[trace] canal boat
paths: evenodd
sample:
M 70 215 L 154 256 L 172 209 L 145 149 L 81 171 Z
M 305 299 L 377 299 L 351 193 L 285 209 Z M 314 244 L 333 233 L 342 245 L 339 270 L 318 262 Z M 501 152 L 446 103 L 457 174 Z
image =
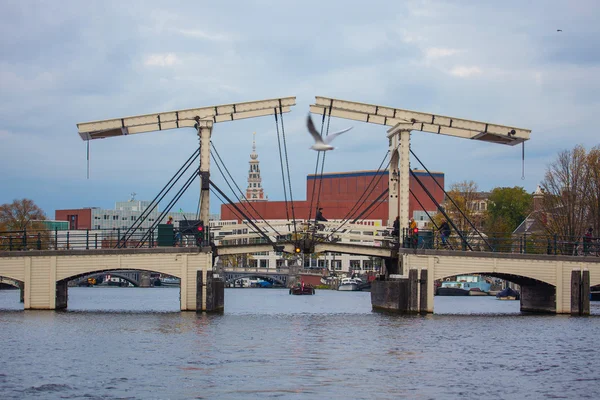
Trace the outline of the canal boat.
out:
M 343 278 L 338 286 L 338 291 L 359 291 L 361 290 L 362 280 L 358 278 Z
M 289 290 L 289 294 L 292 295 L 313 295 L 315 294 L 315 290 L 313 286 L 309 284 L 306 285 L 303 283 L 290 288 Z
M 461 276 L 457 276 L 456 280 L 452 281 L 444 281 L 436 291 L 436 295 L 441 296 L 466 296 L 489 295 L 491 284 L 483 279 L 481 276 L 471 275 L 465 275 Z
M 520 292 L 516 291 L 509 287 L 508 287 L 496 294 L 496 298 L 499 300 L 519 300 L 520 298 Z

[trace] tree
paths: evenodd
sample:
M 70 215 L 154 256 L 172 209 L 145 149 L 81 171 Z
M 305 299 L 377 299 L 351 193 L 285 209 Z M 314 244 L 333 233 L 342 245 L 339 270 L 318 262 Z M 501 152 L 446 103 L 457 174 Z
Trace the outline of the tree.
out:
M 523 187 L 502 187 L 494 188 L 488 198 L 488 203 L 487 210 L 484 217 L 484 226 L 491 245 L 498 250 L 503 251 L 505 246 L 511 247 L 511 234 L 525 219 L 531 210 L 532 204 L 532 195 L 526 192 Z
M 548 166 L 543 180 L 540 185 L 545 193 L 543 200 L 543 212 L 540 221 L 549 234 L 556 234 L 564 241 L 577 240 L 590 223 L 590 219 L 598 212 L 591 203 L 596 202 L 596 208 L 598 203 L 595 197 L 598 193 L 593 193 L 598 184 L 597 180 L 593 182 L 593 177 L 597 176 L 598 162 L 597 149 L 593 149 L 590 156 L 582 146 L 578 145 L 571 150 L 566 150 L 559 153 L 556 160 Z
M 488 198 L 488 205 L 485 217 L 485 225 L 489 224 L 493 225 L 497 223 L 506 227 L 506 231 L 511 232 L 518 227 L 531 211 L 532 201 L 532 195 L 526 192 L 524 188 L 515 186 L 516 187 L 502 187 L 494 188 Z M 492 232 L 489 228 L 485 230 Z
M 460 232 L 471 232 L 472 228 L 469 221 L 476 226 L 480 226 L 481 220 L 481 214 L 477 213 L 472 206 L 478 198 L 478 185 L 473 181 L 462 181 L 464 182 L 453 183 L 447 193 L 453 202 L 449 198 L 445 198 L 443 206 L 450 219 Z M 439 213 L 437 219 L 441 221 L 442 217 Z M 435 224 L 440 225 L 437 220 Z
M 0 230 L 5 231 L 21 231 L 27 229 L 43 229 L 43 225 L 37 221 L 46 220 L 45 214 L 42 209 L 37 206 L 32 200 L 28 199 L 15 200 L 11 204 L 7 203 L 0 205 Z
M 587 161 L 590 178 L 590 187 L 586 197 L 588 213 L 587 220 L 589 223 L 589 227 L 594 227 L 595 236 L 600 236 L 600 144 L 589 151 Z

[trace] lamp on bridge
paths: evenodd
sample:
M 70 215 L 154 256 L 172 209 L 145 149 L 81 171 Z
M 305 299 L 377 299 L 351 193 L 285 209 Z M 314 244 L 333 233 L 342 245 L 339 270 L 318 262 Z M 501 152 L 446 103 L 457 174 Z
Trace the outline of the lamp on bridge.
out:
M 397 182 L 398 180 L 398 172 L 397 170 L 393 170 L 392 173 L 391 177 L 391 181 Z

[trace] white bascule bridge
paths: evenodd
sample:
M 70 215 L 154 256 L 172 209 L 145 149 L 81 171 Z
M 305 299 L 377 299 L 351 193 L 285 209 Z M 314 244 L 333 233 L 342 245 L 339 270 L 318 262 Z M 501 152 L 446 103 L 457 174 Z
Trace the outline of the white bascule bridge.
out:
M 589 313 L 589 301 L 585 298 L 591 286 L 600 285 L 600 260 L 557 255 L 505 253 L 482 251 L 412 249 L 395 244 L 381 227 L 356 226 L 346 221 L 343 230 L 336 221 L 316 225 L 294 218 L 281 222 L 242 220 L 253 233 L 227 235 L 227 242 L 205 247 L 83 250 L 0 252 L 0 276 L 23 284 L 25 309 L 53 309 L 66 307 L 67 281 L 87 274 L 118 269 L 134 270 L 141 269 L 164 273 L 181 279 L 181 310 L 210 311 L 223 309 L 223 285 L 213 274 L 213 258 L 215 249 L 220 256 L 268 251 L 295 253 L 328 252 L 385 258 L 385 270 L 372 288 L 372 307 L 407 312 L 433 312 L 434 281 L 456 275 L 478 273 L 510 280 L 522 285 L 521 309 L 525 311 L 584 314 Z M 399 216 L 403 225 L 409 220 L 410 133 L 417 131 L 506 145 L 516 145 L 530 139 L 530 130 L 508 126 L 317 96 L 310 108 L 311 113 L 388 126 L 386 140 L 391 162 L 388 167 L 389 189 L 388 193 L 389 223 Z M 209 221 L 210 189 L 228 198 L 210 179 L 210 138 L 215 125 L 227 121 L 273 115 L 282 119 L 296 103 L 295 97 L 281 98 L 158 113 L 78 124 L 79 134 L 85 141 L 161 130 L 195 127 L 199 138 L 199 167 L 195 175 L 200 175 L 200 220 Z

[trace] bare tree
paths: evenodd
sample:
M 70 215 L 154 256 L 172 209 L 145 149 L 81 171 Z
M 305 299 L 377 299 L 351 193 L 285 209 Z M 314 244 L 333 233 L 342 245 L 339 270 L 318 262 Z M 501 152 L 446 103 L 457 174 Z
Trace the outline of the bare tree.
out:
M 456 227 L 462 232 L 470 232 L 472 228 L 468 221 L 469 219 L 476 227 L 481 225 L 482 214 L 478 212 L 473 206 L 479 197 L 478 185 L 473 181 L 462 181 L 451 185 L 447 195 L 452 198 L 453 202 L 446 198 L 444 201 L 444 209 Z
M 590 213 L 589 208 L 592 176 L 590 172 L 589 161 L 590 157 L 582 146 L 577 146 L 571 150 L 566 150 L 559 153 L 556 160 L 548 166 L 544 179 L 540 184 L 545 193 L 543 201 L 543 212 L 541 216 L 541 222 L 549 234 L 556 234 L 564 240 L 576 240 L 587 226 Z
M 600 144 L 591 149 L 588 155 L 588 167 L 590 179 L 589 188 L 586 198 L 588 211 L 587 220 L 589 227 L 593 227 L 596 236 L 600 236 Z
M 37 206 L 31 199 L 22 199 L 20 200 L 15 200 L 11 203 L 7 203 L 0 205 L 0 229 L 8 231 L 21 231 L 27 229 L 42 229 L 41 224 L 34 222 L 46 219 L 45 214 L 42 209 Z

